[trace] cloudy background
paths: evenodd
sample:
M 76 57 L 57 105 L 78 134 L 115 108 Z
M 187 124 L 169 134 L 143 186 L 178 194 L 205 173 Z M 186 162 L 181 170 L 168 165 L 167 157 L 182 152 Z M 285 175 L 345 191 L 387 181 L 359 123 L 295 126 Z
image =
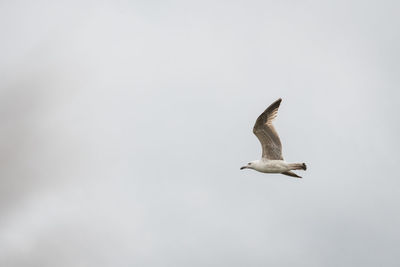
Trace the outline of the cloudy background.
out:
M 121 1 L 0 1 L 0 8 L 0 192 L 0 266 L 7 266 L 309 266 L 396 266 L 400 260 L 400 177 L 398 173 L 400 124 L 399 114 L 400 54 L 399 1 Z M 309 168 L 300 180 L 280 175 L 266 175 L 249 170 L 239 171 L 241 165 L 260 157 L 260 145 L 251 130 L 255 119 L 267 106 L 279 97 L 284 98 L 275 125 L 282 138 L 285 160 L 293 162 L 306 162 Z

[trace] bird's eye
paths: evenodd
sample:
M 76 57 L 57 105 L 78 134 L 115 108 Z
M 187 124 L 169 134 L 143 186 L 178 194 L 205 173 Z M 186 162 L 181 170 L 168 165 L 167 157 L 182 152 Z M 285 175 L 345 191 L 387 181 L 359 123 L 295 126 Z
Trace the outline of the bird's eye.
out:
M 251 161 L 250 163 L 247 164 L 250 165 L 251 165 Z

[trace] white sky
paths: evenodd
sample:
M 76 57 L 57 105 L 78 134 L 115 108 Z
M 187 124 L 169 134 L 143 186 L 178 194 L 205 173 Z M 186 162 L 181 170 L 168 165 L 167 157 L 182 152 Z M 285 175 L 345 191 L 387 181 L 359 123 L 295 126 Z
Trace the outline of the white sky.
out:
M 120 1 L 4 1 L 0 3 L 0 105 L 2 126 L 0 143 L 0 266 L 349 266 L 397 266 L 399 261 L 400 223 L 400 178 L 397 173 L 400 127 L 399 111 L 400 31 L 399 2 L 393 1 Z M 293 162 L 307 162 L 308 170 L 301 174 L 304 179 L 239 170 L 240 166 L 261 156 L 261 147 L 252 132 L 254 120 L 271 103 L 279 97 L 284 98 L 275 125 L 281 137 L 285 160 Z

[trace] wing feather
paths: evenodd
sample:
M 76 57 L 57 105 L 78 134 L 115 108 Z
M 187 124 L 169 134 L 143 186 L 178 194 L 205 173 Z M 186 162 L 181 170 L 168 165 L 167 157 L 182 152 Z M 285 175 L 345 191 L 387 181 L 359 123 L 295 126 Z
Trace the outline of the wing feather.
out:
M 280 104 L 283 99 L 278 99 L 267 108 L 257 119 L 253 129 L 253 133 L 257 136 L 262 146 L 262 158 L 273 160 L 283 160 L 282 153 L 282 147 L 280 139 L 272 123 L 272 121 L 276 118 Z

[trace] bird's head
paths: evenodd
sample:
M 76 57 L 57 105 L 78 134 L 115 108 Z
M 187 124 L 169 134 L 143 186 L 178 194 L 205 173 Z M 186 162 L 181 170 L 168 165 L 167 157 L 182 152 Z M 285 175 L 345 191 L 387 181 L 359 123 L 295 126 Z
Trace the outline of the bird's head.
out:
M 248 163 L 247 164 L 247 165 L 241 167 L 240 170 L 247 169 L 254 169 L 256 164 L 257 164 L 258 161 L 252 161 Z

